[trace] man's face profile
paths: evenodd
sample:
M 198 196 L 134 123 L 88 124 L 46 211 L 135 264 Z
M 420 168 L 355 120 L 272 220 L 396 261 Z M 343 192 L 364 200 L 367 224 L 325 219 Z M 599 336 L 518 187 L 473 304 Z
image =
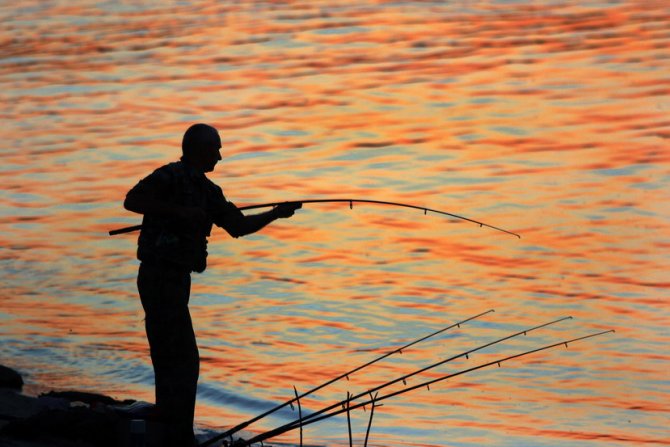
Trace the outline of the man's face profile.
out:
M 202 146 L 199 152 L 201 165 L 205 173 L 206 172 L 212 172 L 214 169 L 218 161 L 222 159 L 220 152 L 221 146 L 219 142 L 211 141 Z

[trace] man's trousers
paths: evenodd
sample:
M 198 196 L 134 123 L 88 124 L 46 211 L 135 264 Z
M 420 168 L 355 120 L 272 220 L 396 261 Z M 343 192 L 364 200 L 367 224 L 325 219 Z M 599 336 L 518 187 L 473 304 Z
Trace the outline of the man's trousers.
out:
M 166 446 L 189 447 L 195 445 L 193 425 L 197 383 L 199 374 L 199 355 L 191 319 L 188 308 L 191 280 L 189 271 L 175 266 L 143 262 L 140 266 L 137 283 L 139 293 L 146 317 L 145 323 L 155 377 L 155 390 L 156 404 L 159 416 L 167 427 Z

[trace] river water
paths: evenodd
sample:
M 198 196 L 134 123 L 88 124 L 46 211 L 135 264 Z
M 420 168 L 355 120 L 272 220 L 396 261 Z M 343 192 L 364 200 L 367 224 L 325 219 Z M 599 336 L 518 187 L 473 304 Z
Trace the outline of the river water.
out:
M 524 329 L 567 316 L 573 318 L 490 347 L 390 387 L 383 394 L 538 347 L 610 329 L 617 331 L 467 373 L 387 400 L 374 413 L 369 446 L 625 446 L 670 445 L 669 364 L 670 175 L 670 8 L 663 1 L 353 1 L 129 2 L 28 1 L 0 6 L 0 97 L 2 101 L 1 232 L 0 363 L 25 371 L 32 392 L 45 388 L 95 390 L 123 398 L 153 399 L 153 380 L 136 289 L 136 234 L 108 237 L 107 230 L 140 222 L 121 207 L 126 191 L 154 169 L 179 157 L 181 136 L 190 123 L 207 122 L 220 129 L 223 159 L 210 176 L 237 205 L 299 199 L 358 198 L 395 201 L 449 211 L 521 234 L 521 239 L 476 224 L 416 210 L 357 204 L 314 204 L 250 237 L 234 239 L 218 228 L 211 237 L 209 270 L 194 276 L 191 307 L 202 358 L 196 421 L 200 429 L 225 429 L 305 390 L 406 342 L 490 309 L 496 310 L 355 374 L 301 402 L 309 412 L 432 363 Z M 305 427 L 305 443 L 327 446 L 349 445 L 346 416 Z M 247 436 L 296 418 L 298 412 L 286 409 L 248 428 Z M 370 408 L 351 412 L 353 443 L 362 446 Z M 277 442 L 298 443 L 297 432 L 276 438 Z

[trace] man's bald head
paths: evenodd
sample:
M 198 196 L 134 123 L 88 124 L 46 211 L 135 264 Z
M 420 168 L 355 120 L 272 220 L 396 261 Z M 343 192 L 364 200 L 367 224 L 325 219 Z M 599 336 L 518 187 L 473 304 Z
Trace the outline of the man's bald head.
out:
M 221 159 L 219 150 L 221 147 L 221 140 L 217 130 L 213 126 L 201 123 L 192 125 L 188 128 L 183 137 L 182 144 L 182 160 L 203 169 L 204 172 L 211 172 L 217 161 Z

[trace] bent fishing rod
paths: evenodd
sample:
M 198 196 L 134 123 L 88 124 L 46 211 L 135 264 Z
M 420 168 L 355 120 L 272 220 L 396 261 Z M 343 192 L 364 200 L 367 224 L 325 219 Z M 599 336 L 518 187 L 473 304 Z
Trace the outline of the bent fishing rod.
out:
M 466 369 L 417 384 L 382 396 L 371 396 L 370 400 L 365 401 L 351 406 L 347 405 L 348 400 L 343 400 L 337 404 L 343 407 L 337 411 L 307 420 L 303 419 L 303 423 L 299 423 L 285 426 L 260 434 L 248 440 L 242 440 L 239 446 L 249 446 L 254 443 L 261 442 L 292 430 L 336 416 L 349 411 L 370 405 L 375 405 L 380 401 L 419 389 L 424 388 L 430 390 L 430 386 L 436 383 L 478 370 L 486 368 L 497 364 L 500 367 L 502 363 L 515 359 L 560 346 L 564 346 L 567 348 L 569 344 L 609 333 L 614 333 L 614 330 L 607 330 L 580 337 L 562 341 L 513 355 L 488 362 Z
M 444 211 L 415 205 L 396 202 L 362 199 L 351 199 L 337 198 L 335 199 L 310 199 L 295 201 L 275 202 L 239 207 L 237 208 L 241 211 L 274 207 L 285 204 L 292 205 L 311 203 L 349 203 L 350 209 L 353 209 L 353 203 L 362 203 L 409 208 L 423 211 L 425 216 L 429 212 L 454 218 L 477 224 L 481 227 L 486 227 L 521 238 L 519 234 L 491 225 L 459 215 Z M 137 231 L 141 229 L 141 225 L 127 227 L 109 231 L 110 236 Z
M 198 446 L 205 447 L 230 436 L 239 431 L 273 413 L 299 400 L 304 397 L 314 393 L 344 378 L 349 378 L 349 376 L 390 356 L 397 353 L 401 353 L 408 348 L 444 332 L 455 327 L 459 327 L 463 324 L 495 311 L 492 309 L 468 318 L 443 328 L 386 353 L 372 360 L 336 377 L 325 382 L 277 406 L 257 416 L 239 424 L 223 433 L 216 436 L 206 441 Z
M 424 367 L 365 391 L 357 395 L 352 395 L 345 401 L 338 402 L 317 411 L 299 419 L 281 426 L 273 430 L 279 433 L 289 430 L 294 426 L 305 425 L 306 422 L 311 420 L 341 406 L 345 402 L 349 403 L 367 395 L 371 395 L 383 389 L 400 382 L 406 383 L 407 379 L 455 360 L 464 357 L 468 359 L 471 354 L 491 346 L 528 333 L 573 318 L 570 316 L 562 318 L 519 331 L 510 335 L 503 337 L 448 358 Z M 210 442 L 230 436 L 227 431 L 223 436 L 221 435 Z M 209 445 L 210 441 L 200 445 L 203 447 Z

